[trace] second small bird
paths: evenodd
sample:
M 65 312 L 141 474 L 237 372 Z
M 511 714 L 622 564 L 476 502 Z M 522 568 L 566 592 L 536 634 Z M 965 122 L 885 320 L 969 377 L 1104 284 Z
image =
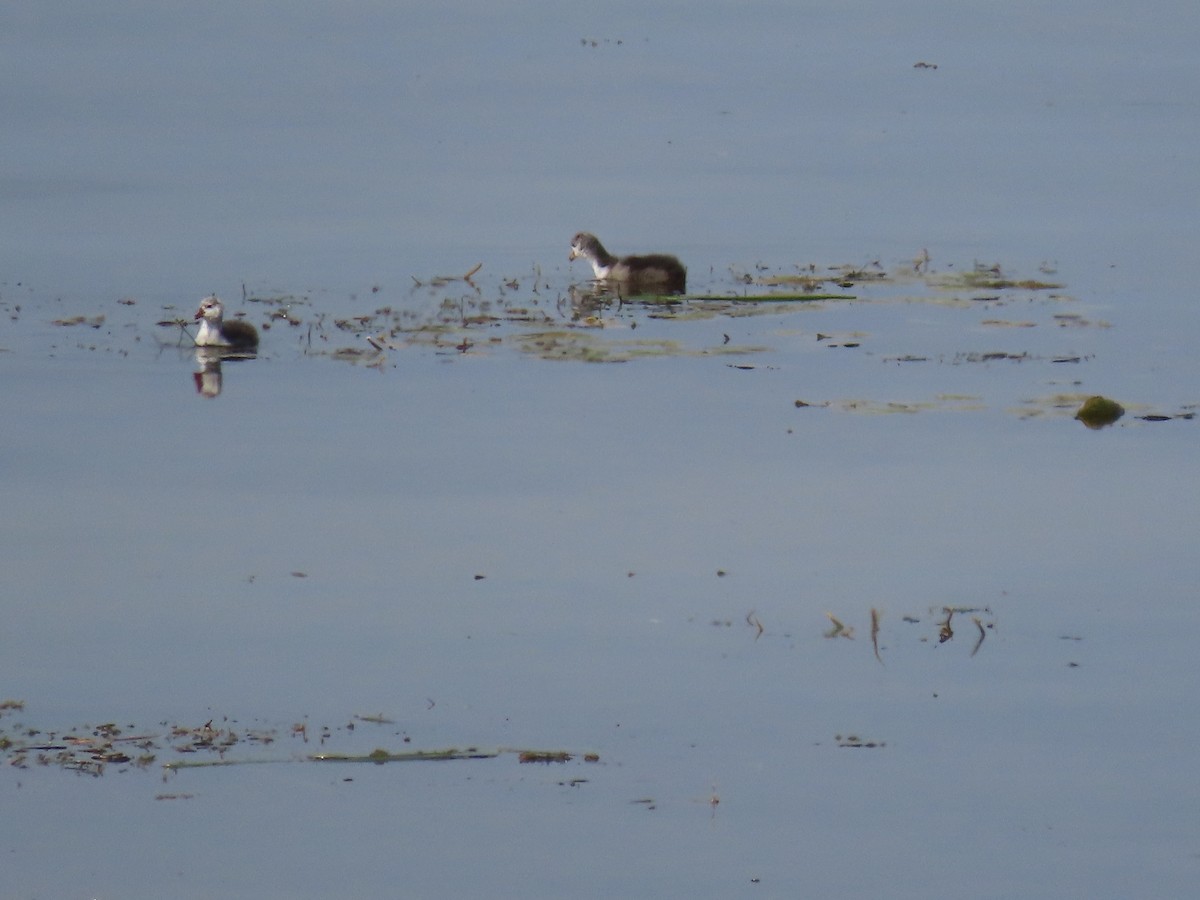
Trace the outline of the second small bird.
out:
M 584 258 L 590 262 L 596 279 L 614 283 L 620 287 L 633 293 L 647 292 L 682 293 L 686 292 L 686 269 L 677 257 L 665 254 L 633 255 L 619 258 L 608 252 L 595 235 L 581 231 L 573 237 L 569 260 Z

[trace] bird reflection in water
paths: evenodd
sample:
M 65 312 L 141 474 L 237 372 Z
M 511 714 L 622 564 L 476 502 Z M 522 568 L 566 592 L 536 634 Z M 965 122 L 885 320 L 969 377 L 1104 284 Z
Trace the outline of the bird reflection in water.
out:
M 197 347 L 195 351 L 196 368 L 193 377 L 197 393 L 209 398 L 214 398 L 220 395 L 222 388 L 222 362 L 227 361 L 237 361 L 256 358 L 255 350 L 232 350 L 228 348 L 212 347 Z

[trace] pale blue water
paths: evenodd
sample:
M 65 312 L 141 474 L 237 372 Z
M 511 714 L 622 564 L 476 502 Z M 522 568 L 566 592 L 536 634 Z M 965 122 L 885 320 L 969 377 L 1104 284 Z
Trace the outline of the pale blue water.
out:
M 598 753 L 600 762 L 539 767 L 498 759 L 368 766 L 302 763 L 78 777 L 53 767 L 1 770 L 0 893 L 10 897 L 645 896 L 1182 896 L 1200 867 L 1195 778 L 1196 421 L 1142 422 L 1136 414 L 1189 412 L 1200 399 L 1191 257 L 1198 223 L 1196 11 L 1187 5 L 988 4 L 487 6 L 211 4 L 195 9 L 58 3 L 9 11 L 0 41 L 0 98 L 6 118 L 0 225 L 0 496 L 0 696 L 26 702 L 0 723 L 58 730 L 116 720 L 151 732 L 213 718 L 280 730 L 276 746 L 244 754 L 285 759 L 320 749 L 286 734 L 295 721 L 332 727 L 334 749 L 529 748 Z M 467 331 L 474 347 L 397 346 L 377 370 L 314 353 L 365 342 L 330 322 L 388 306 L 428 320 L 443 298 L 534 307 L 565 329 L 570 235 L 590 228 L 616 249 L 678 252 L 696 290 L 740 291 L 734 272 L 875 261 L 894 272 L 926 248 L 941 273 L 999 262 L 1007 274 L 1063 282 L 1062 299 L 1018 291 L 1002 305 L 930 303 L 924 288 L 857 288 L 861 301 L 688 321 L 611 308 L 594 341 L 669 340 L 689 351 L 607 365 L 549 361 L 519 348 L 532 327 L 510 321 Z M 156 321 L 186 315 L 211 290 L 261 325 L 274 307 L 242 303 L 243 284 L 255 296 L 294 295 L 294 327 L 275 321 L 256 360 L 223 363 L 220 397 L 197 395 L 193 354 Z M 1106 393 L 1130 408 L 1117 426 L 1093 433 L 1063 414 L 1023 417 L 1055 394 Z M 991 628 L 976 655 L 970 613 L 955 616 L 956 639 L 936 642 L 943 605 L 978 607 Z M 477 287 L 412 285 L 481 264 Z M 851 402 L 931 404 L 914 414 L 852 412 Z M 828 611 L 855 629 L 854 640 L 827 639 Z M 870 609 L 881 610 L 881 666 L 870 647 Z M 379 713 L 395 722 L 344 730 L 353 715 Z M 54 319 L 101 314 L 101 327 L 52 325 Z M 1030 354 L 1026 360 L 967 361 L 992 351 Z M 840 748 L 838 734 L 887 744 Z

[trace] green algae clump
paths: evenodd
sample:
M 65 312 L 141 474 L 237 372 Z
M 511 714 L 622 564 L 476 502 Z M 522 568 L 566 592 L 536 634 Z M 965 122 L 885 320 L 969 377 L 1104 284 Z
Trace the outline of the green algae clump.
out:
M 1085 400 L 1076 413 L 1075 418 L 1091 429 L 1099 429 L 1112 424 L 1122 417 L 1125 411 L 1123 407 L 1115 401 L 1102 396 L 1096 395 Z

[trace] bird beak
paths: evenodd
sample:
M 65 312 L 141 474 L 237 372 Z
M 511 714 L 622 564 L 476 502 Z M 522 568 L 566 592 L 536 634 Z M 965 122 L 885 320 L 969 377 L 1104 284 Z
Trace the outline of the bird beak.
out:
M 193 320 L 199 320 L 203 318 L 204 314 L 203 310 L 197 310 Z
M 568 260 L 571 261 L 578 257 L 579 255 L 575 248 L 573 246 L 568 256 Z

